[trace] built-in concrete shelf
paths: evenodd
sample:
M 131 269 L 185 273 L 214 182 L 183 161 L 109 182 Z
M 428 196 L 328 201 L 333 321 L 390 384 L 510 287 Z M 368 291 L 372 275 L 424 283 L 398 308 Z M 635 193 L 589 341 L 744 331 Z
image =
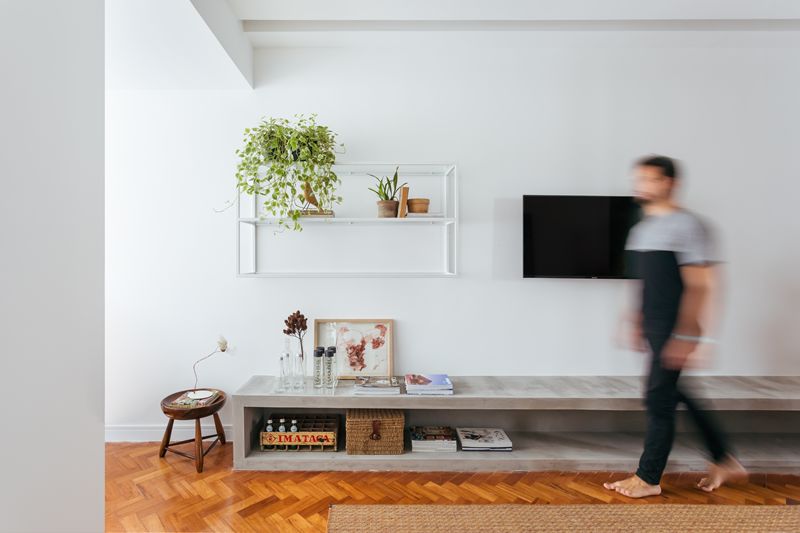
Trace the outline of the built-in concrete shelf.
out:
M 454 396 L 434 397 L 409 396 L 367 397 L 353 395 L 352 382 L 341 382 L 334 392 L 316 391 L 309 386 L 302 392 L 275 393 L 275 377 L 256 375 L 233 395 L 234 423 L 234 468 L 246 470 L 389 470 L 418 471 L 567 470 L 632 470 L 641 451 L 644 420 L 641 377 L 451 377 L 455 391 Z M 273 411 L 310 412 L 334 412 L 344 415 L 346 408 L 403 408 L 407 424 L 481 425 L 505 428 L 514 444 L 514 452 L 407 453 L 393 456 L 346 455 L 342 428 L 339 452 L 260 452 L 255 444 L 265 416 Z M 694 389 L 734 432 L 731 439 L 742 462 L 752 470 L 800 473 L 800 377 L 684 377 L 684 386 Z M 669 470 L 699 470 L 706 466 L 704 455 L 685 420 L 679 419 L 677 441 L 668 466 Z
M 359 471 L 363 470 L 396 471 L 547 471 L 564 470 L 634 471 L 642 450 L 643 435 L 638 433 L 603 433 L 597 432 L 569 433 L 534 433 L 508 431 L 514 447 L 512 452 L 476 452 L 464 451 L 436 453 L 407 451 L 401 455 L 348 455 L 344 450 L 337 452 L 251 451 L 238 468 L 245 470 Z M 800 473 L 800 435 L 770 434 L 738 435 L 733 439 L 739 459 L 750 471 Z M 683 434 L 676 439 L 668 465 L 669 471 L 699 471 L 708 469 L 704 451 L 693 435 Z
M 236 392 L 235 398 L 251 407 L 322 407 L 351 408 L 366 407 L 412 409 L 456 409 L 591 410 L 643 410 L 642 397 L 643 378 L 634 376 L 579 376 L 559 377 L 495 376 L 451 376 L 455 394 L 451 396 L 431 397 L 405 395 L 367 398 L 354 395 L 352 382 L 340 381 L 333 395 L 307 387 L 304 392 L 275 393 L 275 377 L 269 376 L 254 376 Z M 689 389 L 696 390 L 698 397 L 707 399 L 711 410 L 800 410 L 800 377 L 768 377 L 684 376 L 681 383 Z

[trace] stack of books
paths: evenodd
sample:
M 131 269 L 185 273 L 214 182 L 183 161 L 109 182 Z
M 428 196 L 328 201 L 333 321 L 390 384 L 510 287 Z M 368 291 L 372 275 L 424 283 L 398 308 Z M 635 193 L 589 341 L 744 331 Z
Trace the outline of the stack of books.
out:
M 494 428 L 483 428 L 465 427 L 456 429 L 462 451 L 512 451 L 512 443 L 506 434 L 502 429 Z
M 358 377 L 353 388 L 354 395 L 375 396 L 400 395 L 400 384 L 397 377 L 378 377 L 370 376 L 368 377 Z
M 406 393 L 410 395 L 433 395 L 437 396 L 453 394 L 453 385 L 447 374 L 405 374 Z
M 412 452 L 453 452 L 457 451 L 457 442 L 456 435 L 453 428 L 445 426 L 413 426 L 409 428 L 411 439 L 411 446 Z

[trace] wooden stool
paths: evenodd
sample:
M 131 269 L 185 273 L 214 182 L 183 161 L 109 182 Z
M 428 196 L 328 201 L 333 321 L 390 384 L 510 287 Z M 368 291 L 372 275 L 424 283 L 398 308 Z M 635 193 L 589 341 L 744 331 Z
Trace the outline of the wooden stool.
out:
M 169 405 L 187 391 L 180 391 L 168 396 L 161 401 L 161 408 L 163 412 L 169 419 L 160 447 L 159 456 L 163 458 L 168 450 L 195 461 L 197 473 L 203 472 L 203 463 L 204 457 L 219 441 L 222 446 L 226 443 L 224 430 L 217 412 L 224 406 L 226 399 L 225 393 L 216 389 L 206 389 L 216 391 L 220 394 L 213 403 L 197 408 L 176 408 Z M 195 420 L 195 438 L 174 442 L 169 442 L 175 419 L 180 420 Z M 201 430 L 200 420 L 208 416 L 213 416 L 217 433 L 213 435 L 203 436 Z M 191 455 L 181 451 L 169 449 L 173 446 L 187 443 L 195 441 L 195 454 Z M 204 452 L 202 440 L 217 437 Z

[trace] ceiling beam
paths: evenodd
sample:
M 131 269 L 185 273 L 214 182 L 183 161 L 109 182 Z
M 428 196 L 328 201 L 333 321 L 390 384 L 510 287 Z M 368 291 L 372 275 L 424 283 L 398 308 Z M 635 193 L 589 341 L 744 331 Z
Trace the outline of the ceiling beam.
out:
M 285 21 L 306 20 L 329 21 L 489 21 L 564 21 L 617 20 L 725 20 L 800 19 L 800 0 L 679 0 L 657 1 L 625 0 L 383 0 L 227 0 L 240 20 L 266 20 Z
M 253 65 L 253 48 L 243 31 L 242 23 L 233 11 L 227 2 L 218 0 L 191 0 L 192 4 L 216 38 L 228 56 L 245 79 L 250 88 L 254 86 Z
M 800 19 L 786 19 L 730 20 L 709 19 L 705 20 L 246 20 L 242 21 L 244 33 L 279 32 L 327 32 L 350 31 L 624 31 L 629 30 L 652 31 L 800 31 Z

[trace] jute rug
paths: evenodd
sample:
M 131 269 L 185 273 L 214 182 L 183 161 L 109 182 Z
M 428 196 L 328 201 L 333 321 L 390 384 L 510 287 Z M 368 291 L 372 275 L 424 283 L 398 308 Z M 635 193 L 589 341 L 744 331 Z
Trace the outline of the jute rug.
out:
M 467 533 L 471 532 L 492 533 L 559 532 L 710 532 L 800 532 L 800 506 L 688 505 L 667 504 L 653 505 L 600 504 L 588 505 L 527 505 L 523 504 L 473 505 L 332 505 L 329 514 L 328 533 Z

